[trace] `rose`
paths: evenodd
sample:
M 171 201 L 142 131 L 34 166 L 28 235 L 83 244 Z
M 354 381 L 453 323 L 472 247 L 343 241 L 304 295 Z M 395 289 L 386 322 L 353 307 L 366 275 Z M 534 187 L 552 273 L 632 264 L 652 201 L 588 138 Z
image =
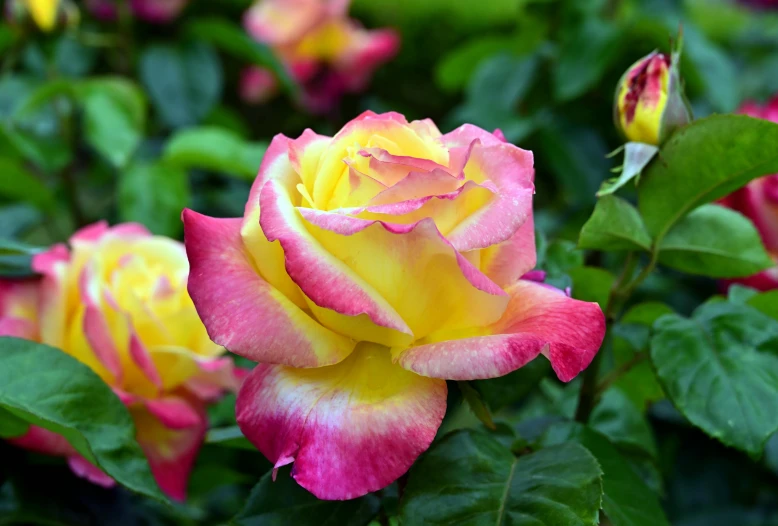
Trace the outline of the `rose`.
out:
M 522 278 L 536 263 L 532 213 L 533 155 L 469 124 L 443 136 L 430 120 L 407 122 L 402 115 L 366 113 L 350 122 L 332 138 L 308 130 L 296 141 L 278 134 L 264 157 L 242 219 L 217 219 L 184 210 L 185 242 L 191 268 L 189 292 L 212 339 L 234 352 L 259 362 L 242 387 L 237 400 L 237 419 L 244 434 L 277 467 L 294 462 L 292 476 L 320 499 L 349 499 L 382 488 L 403 474 L 433 439 L 446 410 L 446 379 L 465 380 L 501 377 L 544 353 L 561 380 L 569 381 L 590 363 L 604 337 L 605 321 L 598 305 L 574 300 L 552 287 Z
M 133 15 L 142 20 L 152 23 L 162 24 L 171 22 L 177 18 L 188 4 L 190 0 L 130 0 L 129 5 Z M 103 20 L 115 20 L 118 16 L 118 4 L 116 0 L 86 0 L 85 5 L 88 10 L 97 18 Z
M 738 283 L 761 290 L 769 290 L 778 288 L 778 173 L 756 179 L 723 199 L 719 203 L 735 210 L 749 218 L 757 229 L 766 248 L 777 262 L 776 266 L 746 278 L 727 280 L 731 283 Z M 778 96 L 763 106 L 750 102 L 744 104 L 737 112 L 754 117 L 778 122 Z
M 675 129 L 690 122 L 692 117 L 682 89 L 677 64 L 665 54 L 653 52 L 632 65 L 624 74 L 618 84 L 614 106 L 614 114 L 617 127 L 629 141 L 641 142 L 653 145 L 661 144 Z
M 151 235 L 140 225 L 124 224 L 111 228 L 101 222 L 79 231 L 70 240 L 70 250 L 62 244 L 34 256 L 33 268 L 44 276 L 38 281 L 0 282 L 0 334 L 22 337 L 55 346 L 87 365 L 108 384 L 127 406 L 136 424 L 137 437 L 160 487 L 173 498 L 184 499 L 187 479 L 207 427 L 204 410 L 207 403 L 216 400 L 225 389 L 237 389 L 240 375 L 234 368 L 230 359 L 221 357 L 224 349 L 210 341 L 186 291 L 188 264 L 182 244 L 167 238 Z M 44 453 L 65 456 L 76 473 L 102 485 L 113 485 L 113 480 L 78 455 L 63 437 L 34 425 L 27 434 L 11 442 Z
M 303 87 L 303 105 L 312 112 L 323 113 L 335 106 L 344 94 L 362 91 L 368 83 L 375 69 L 395 55 L 399 46 L 399 38 L 392 29 L 365 30 L 347 16 L 349 1 L 301 0 L 261 0 L 253 5 L 245 14 L 245 25 L 248 32 L 257 40 L 272 47 L 285 64 L 293 76 Z M 270 86 L 266 83 L 261 95 L 250 89 L 251 82 L 257 78 L 257 73 L 246 73 L 243 78 L 242 93 L 246 102 L 262 102 L 275 92 L 275 85 Z

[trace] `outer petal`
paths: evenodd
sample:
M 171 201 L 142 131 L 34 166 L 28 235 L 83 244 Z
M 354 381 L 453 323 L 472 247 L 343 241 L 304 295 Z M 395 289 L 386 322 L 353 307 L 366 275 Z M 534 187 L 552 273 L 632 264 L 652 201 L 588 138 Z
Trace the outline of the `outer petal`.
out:
M 480 265 L 481 271 L 499 286 L 505 288 L 511 285 L 524 275 L 535 267 L 537 260 L 534 225 L 533 218 L 531 214 L 524 223 L 511 238 L 501 243 L 489 247 L 480 251 Z
M 199 419 L 194 425 L 183 428 L 178 427 L 174 428 L 169 427 L 143 406 L 129 407 L 137 430 L 137 439 L 148 459 L 153 474 L 161 489 L 172 498 L 181 501 L 185 500 L 188 478 L 205 435 L 207 424 L 204 413 L 198 408 L 192 407 L 191 411 L 199 413 Z
M 86 479 L 93 483 L 103 487 L 108 488 L 115 486 L 116 482 L 109 476 L 101 470 L 79 455 L 68 457 L 68 464 L 72 471 L 78 476 Z
M 605 332 L 605 318 L 598 305 L 569 298 L 563 292 L 536 282 L 522 280 L 507 290 L 511 298 L 506 312 L 499 321 L 484 329 L 475 329 L 470 333 L 439 333 L 431 336 L 428 343 L 405 349 L 393 349 L 395 360 L 405 368 L 426 376 L 456 380 L 467 380 L 499 377 L 521 367 L 542 353 L 548 357 L 555 372 L 562 381 L 569 381 L 588 366 L 601 345 Z
M 452 330 L 487 325 L 499 319 L 508 303 L 508 296 L 450 245 L 437 229 L 432 219 L 428 218 L 413 224 L 405 225 L 359 219 L 335 213 L 322 212 L 310 209 L 299 209 L 315 242 L 328 254 L 347 264 L 350 272 L 366 282 L 371 289 L 378 292 L 411 328 L 415 340 L 444 329 Z M 318 272 L 311 277 L 300 276 L 308 280 L 302 287 L 309 296 L 318 292 L 322 294 L 323 301 L 345 297 L 343 285 L 333 280 L 329 288 L 323 288 L 320 281 L 314 280 Z M 286 250 L 288 257 L 307 248 L 290 247 Z
M 215 342 L 238 354 L 267 363 L 281 363 L 297 367 L 315 367 L 335 363 L 341 360 L 354 349 L 354 342 L 327 329 L 314 320 L 261 278 L 243 249 L 240 233 L 240 219 L 214 219 L 186 209 L 183 214 L 186 247 L 191 265 L 188 287 L 190 295 L 209 334 Z
M 40 284 L 38 280 L 0 280 L 0 336 L 12 336 L 34 340 L 38 339 L 38 305 Z
M 10 443 L 28 450 L 48 455 L 57 456 L 68 456 L 77 455 L 76 451 L 67 441 L 63 436 L 43 428 L 34 425 L 29 427 L 28 431 L 23 436 L 14 438 L 8 440 Z
M 388 350 L 377 345 L 362 344 L 349 358 L 340 364 L 318 369 L 302 370 L 278 366 L 260 365 L 252 372 L 239 393 L 236 409 L 238 422 L 243 432 L 276 467 L 294 462 L 292 473 L 297 482 L 321 499 L 351 499 L 385 487 L 404 473 L 432 441 L 445 413 L 447 391 L 445 382 L 415 375 L 391 364 Z

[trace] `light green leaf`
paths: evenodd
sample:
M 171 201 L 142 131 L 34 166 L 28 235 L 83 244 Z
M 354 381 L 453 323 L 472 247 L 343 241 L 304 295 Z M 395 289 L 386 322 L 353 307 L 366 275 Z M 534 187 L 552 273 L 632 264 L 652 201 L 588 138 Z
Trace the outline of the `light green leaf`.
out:
M 182 43 L 177 46 L 163 45 L 151 46 L 144 51 L 140 59 L 140 77 L 149 94 L 152 103 L 157 112 L 166 125 L 175 128 L 197 124 L 208 115 L 221 96 L 223 82 L 221 65 L 217 54 L 211 46 L 201 41 Z
M 659 150 L 656 146 L 637 142 L 629 142 L 624 145 L 624 159 L 619 176 L 604 181 L 596 195 L 600 197 L 612 194 L 636 177 L 639 176 L 642 171 L 654 157 Z
M 584 448 L 576 444 L 565 444 L 548 448 L 516 458 L 511 451 L 490 436 L 473 430 L 460 430 L 449 435 L 431 447 L 413 467 L 401 502 L 400 517 L 403 524 L 409 526 L 428 524 L 510 524 L 514 526 L 534 526 L 539 524 L 576 526 L 597 524 L 602 494 L 602 472 L 594 457 Z
M 709 204 L 696 209 L 677 223 L 664 238 L 659 247 L 659 262 L 667 266 L 687 273 L 719 278 L 747 277 L 774 265 L 773 261 L 764 248 L 758 232 L 752 222 L 736 211 L 714 204 Z
M 586 266 L 582 266 L 570 270 L 569 273 L 573 283 L 572 288 L 572 294 L 573 298 L 590 302 L 597 302 L 603 310 L 607 308 L 609 298 L 612 287 L 615 281 L 615 277 L 608 271 L 598 267 Z
M 220 128 L 212 127 L 200 127 L 180 131 L 173 136 L 166 146 L 163 158 L 167 163 L 184 168 L 200 168 L 228 174 L 251 180 L 256 176 L 267 145 L 263 143 L 254 143 L 248 142 L 231 132 Z
M 214 444 L 222 446 L 253 451 L 257 451 L 257 448 L 253 446 L 243 434 L 238 426 L 232 426 L 212 429 L 207 433 L 205 441 L 208 444 Z
M 662 148 L 657 158 L 645 170 L 638 185 L 639 209 L 648 230 L 657 239 L 661 239 L 674 225 L 695 208 L 723 197 L 757 177 L 778 172 L 778 151 L 773 147 L 778 141 L 778 124 L 741 115 L 717 115 L 698 120 L 677 131 Z
M 62 435 L 78 452 L 121 484 L 134 491 L 166 502 L 155 482 L 143 452 L 135 440 L 135 428 L 128 410 L 111 389 L 90 369 L 62 351 L 42 344 L 16 338 L 0 337 L 0 407 L 33 425 L 40 426 Z
M 242 511 L 230 523 L 240 526 L 277 526 L 284 525 L 307 526 L 366 526 L 378 513 L 380 505 L 379 499 L 372 495 L 353 500 L 343 501 L 329 501 L 319 500 L 298 485 L 290 475 L 288 468 L 280 469 L 277 478 L 273 481 L 271 472 L 266 473 L 252 491 Z
M 102 79 L 94 79 L 86 81 L 77 87 L 78 97 L 84 109 L 84 131 L 87 142 L 113 165 L 120 168 L 126 165 L 139 145 L 143 134 L 145 123 L 145 100 L 137 86 L 127 80 L 109 77 Z
M 755 458 L 760 455 L 768 437 L 778 429 L 778 322 L 747 306 L 720 301 L 705 304 L 696 310 L 691 319 L 673 315 L 662 316 L 654 325 L 654 335 L 651 341 L 651 357 L 665 391 L 678 409 L 689 421 L 725 444 L 745 451 Z
M 651 247 L 651 239 L 637 210 L 627 201 L 615 196 L 606 196 L 599 199 L 592 215 L 582 228 L 579 239 L 578 246 L 583 249 L 608 250 L 628 250 L 633 251 L 638 250 L 649 251 Z
M 147 226 L 153 233 L 177 238 L 182 228 L 180 217 L 182 209 L 190 205 L 190 189 L 186 171 L 179 167 L 158 163 L 139 162 L 132 165 L 120 174 L 118 188 L 118 207 L 121 220 L 139 222 Z

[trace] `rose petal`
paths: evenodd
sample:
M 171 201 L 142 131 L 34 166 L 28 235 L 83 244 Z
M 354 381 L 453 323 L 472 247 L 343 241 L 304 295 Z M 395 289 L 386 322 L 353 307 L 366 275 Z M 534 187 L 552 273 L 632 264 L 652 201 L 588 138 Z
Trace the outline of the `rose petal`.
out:
M 525 274 L 533 269 L 537 262 L 537 257 L 535 239 L 534 222 L 531 213 L 522 226 L 516 231 L 512 237 L 501 243 L 491 246 L 480 251 L 480 267 L 482 272 L 499 286 L 505 288 L 514 283 Z
M 447 389 L 444 381 L 419 376 L 392 365 L 386 349 L 370 344 L 362 344 L 348 359 L 337 365 L 316 369 L 302 370 L 279 366 L 259 365 L 250 375 L 239 393 L 236 408 L 238 423 L 245 436 L 277 467 L 294 461 L 292 475 L 298 483 L 321 499 L 351 499 L 385 487 L 404 473 L 432 441 L 445 413 Z
M 405 368 L 426 376 L 456 380 L 486 379 L 502 376 L 521 367 L 542 353 L 548 357 L 553 368 L 560 380 L 567 382 L 588 366 L 600 347 L 605 333 L 605 319 L 599 305 L 569 298 L 563 292 L 532 281 L 521 280 L 508 290 L 511 300 L 502 318 L 491 326 L 457 334 L 442 332 L 431 336 L 428 343 L 405 349 L 393 349 L 394 359 Z
M 199 314 L 212 340 L 232 351 L 253 360 L 268 363 L 281 363 L 297 367 L 315 367 L 339 362 L 353 350 L 354 342 L 325 328 L 296 306 L 259 276 L 244 250 L 240 233 L 240 219 L 216 219 L 201 215 L 187 209 L 183 214 L 186 247 L 191 265 L 188 289 Z
M 115 487 L 116 483 L 111 477 L 79 455 L 74 456 L 68 457 L 68 464 L 72 471 L 78 476 L 86 479 L 95 484 L 105 488 Z
M 413 331 L 414 341 L 435 331 L 487 325 L 499 319 L 507 304 L 507 295 L 453 248 L 440 233 L 430 217 L 409 225 L 363 220 L 340 214 L 302 208 L 298 210 L 318 248 L 341 262 L 347 262 L 349 272 L 362 280 L 397 312 Z M 323 307 L 339 309 L 344 305 L 336 303 L 337 299 L 345 297 L 347 289 L 336 281 L 320 280 L 320 269 L 309 276 L 302 274 L 301 288 L 310 296 L 319 290 Z M 322 290 L 321 282 L 332 284 L 327 290 Z M 286 250 L 288 258 L 292 250 L 305 250 L 292 247 Z
M 148 400 L 144 402 L 147 410 L 159 420 L 161 424 L 170 429 L 182 429 L 200 425 L 202 418 L 200 414 L 194 409 L 188 401 L 182 398 L 173 396 L 163 398 Z
M 199 417 L 196 423 L 190 427 L 173 429 L 168 427 L 144 406 L 137 406 L 129 408 L 137 430 L 137 440 L 147 457 L 153 474 L 160 488 L 170 497 L 179 501 L 184 501 L 186 497 L 186 489 L 190 472 L 194 464 L 197 453 L 204 440 L 207 424 L 204 414 L 197 408 L 190 409 L 198 413 Z
M 309 299 L 317 306 L 332 310 L 339 314 L 354 317 L 363 315 L 364 322 L 375 328 L 375 338 L 387 343 L 385 338 L 410 340 L 412 333 L 403 319 L 376 290 L 346 265 L 343 260 L 323 246 L 308 232 L 299 212 L 293 207 L 287 190 L 272 179 L 262 188 L 260 224 L 269 241 L 280 241 L 284 251 L 287 273 Z M 378 330 L 389 328 L 390 332 Z M 370 329 L 369 325 L 361 334 Z

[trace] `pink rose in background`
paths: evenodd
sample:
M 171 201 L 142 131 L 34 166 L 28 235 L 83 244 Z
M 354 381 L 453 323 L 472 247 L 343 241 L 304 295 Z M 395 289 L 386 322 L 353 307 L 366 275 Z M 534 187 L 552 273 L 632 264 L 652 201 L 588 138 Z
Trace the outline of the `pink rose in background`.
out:
M 0 280 L 0 335 L 20 337 L 56 347 L 88 366 L 110 386 L 128 408 L 136 427 L 138 441 L 162 490 L 174 499 L 184 500 L 189 475 L 207 428 L 205 408 L 228 390 L 237 390 L 244 375 L 224 353 L 223 348 L 211 342 L 186 290 L 189 269 L 183 245 L 171 239 L 152 235 L 139 224 L 124 224 L 109 228 L 102 222 L 75 232 L 68 245 L 57 245 L 33 258 L 33 269 L 43 275 L 40 279 L 20 281 Z M 75 473 L 103 486 L 114 485 L 112 479 L 85 459 L 60 435 L 33 425 L 25 435 L 9 440 L 13 444 L 45 454 L 64 456 Z
M 273 74 L 268 70 L 261 68 L 252 66 L 247 68 L 242 72 L 240 84 L 240 96 L 245 101 L 254 104 L 258 104 L 263 103 L 275 96 L 278 91 L 278 82 Z
M 777 262 L 776 266 L 750 277 L 728 280 L 728 283 L 737 283 L 760 290 L 768 290 L 778 288 L 778 173 L 753 180 L 747 185 L 724 198 L 718 203 L 735 210 L 749 218 L 757 229 L 767 250 Z M 778 122 L 778 96 L 763 106 L 751 102 L 745 103 L 738 112 L 754 117 Z
M 177 18 L 188 4 L 190 0 L 130 0 L 130 8 L 134 16 L 147 22 L 161 24 L 170 22 Z M 97 18 L 103 20 L 115 20 L 118 15 L 118 11 L 117 0 L 86 0 L 85 4 L 88 11 Z
M 392 29 L 366 30 L 347 15 L 349 1 L 303 0 L 261 0 L 248 10 L 244 18 L 247 31 L 258 41 L 271 46 L 303 89 L 303 105 L 314 113 L 325 113 L 335 106 L 344 94 L 360 92 L 365 89 L 376 68 L 393 57 L 399 49 L 399 36 Z M 244 74 L 242 93 L 250 93 L 251 89 L 244 87 L 254 79 Z
M 446 411 L 447 381 L 502 377 L 544 354 L 561 381 L 569 381 L 590 364 L 604 338 L 605 320 L 599 305 L 576 300 L 543 282 L 543 273 L 531 272 L 536 263 L 533 218 L 534 171 L 532 153 L 505 142 L 502 137 L 468 124 L 443 135 L 431 120 L 409 122 L 400 114 L 367 112 L 346 124 L 333 138 L 307 130 L 296 140 L 277 134 L 265 154 L 242 218 L 219 219 L 184 210 L 185 243 L 191 266 L 188 291 L 213 341 L 258 363 L 239 392 L 236 409 L 238 423 L 245 436 L 277 467 L 293 463 L 292 477 L 320 499 L 350 499 L 383 488 L 405 473 L 432 441 Z

